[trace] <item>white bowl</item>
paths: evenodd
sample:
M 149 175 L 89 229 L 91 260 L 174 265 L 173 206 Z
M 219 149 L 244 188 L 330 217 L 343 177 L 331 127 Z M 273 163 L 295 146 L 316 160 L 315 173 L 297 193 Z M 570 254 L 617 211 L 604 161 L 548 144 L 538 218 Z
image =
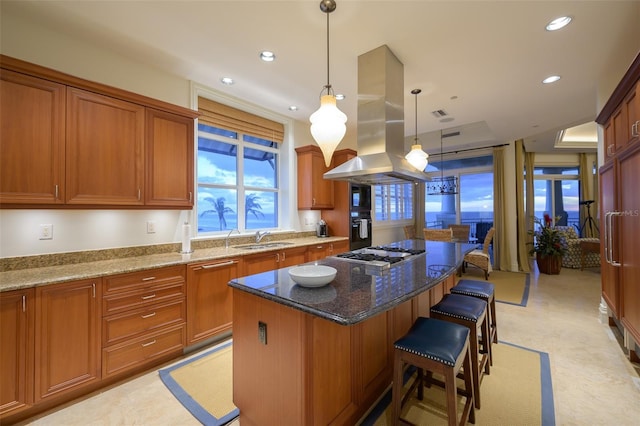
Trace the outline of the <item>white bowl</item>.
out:
M 320 287 L 332 282 L 338 272 L 335 268 L 323 265 L 304 265 L 302 266 L 296 267 L 289 270 L 289 274 L 292 280 L 302 287 Z

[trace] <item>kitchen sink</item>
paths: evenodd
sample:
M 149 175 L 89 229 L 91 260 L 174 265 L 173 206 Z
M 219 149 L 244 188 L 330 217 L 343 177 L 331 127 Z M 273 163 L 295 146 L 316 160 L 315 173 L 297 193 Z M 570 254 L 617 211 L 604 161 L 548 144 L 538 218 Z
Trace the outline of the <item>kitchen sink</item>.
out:
M 267 243 L 258 243 L 235 246 L 233 247 L 237 249 L 251 250 L 264 249 L 281 247 L 286 246 L 294 244 L 290 242 L 269 242 Z

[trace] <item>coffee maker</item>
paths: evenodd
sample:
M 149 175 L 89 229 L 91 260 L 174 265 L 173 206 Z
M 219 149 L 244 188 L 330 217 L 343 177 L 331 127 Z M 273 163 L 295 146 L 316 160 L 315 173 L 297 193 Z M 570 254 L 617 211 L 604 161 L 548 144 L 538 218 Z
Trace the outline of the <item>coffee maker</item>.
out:
M 325 221 L 321 219 L 320 220 L 316 226 L 316 233 L 317 237 L 323 238 L 329 236 L 328 231 L 328 227 Z

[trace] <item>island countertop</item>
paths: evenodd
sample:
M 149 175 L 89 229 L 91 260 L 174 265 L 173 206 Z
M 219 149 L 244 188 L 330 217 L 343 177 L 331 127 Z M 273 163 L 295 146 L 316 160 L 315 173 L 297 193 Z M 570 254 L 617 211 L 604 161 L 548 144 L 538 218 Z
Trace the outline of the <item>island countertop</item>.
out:
M 234 279 L 228 283 L 231 287 L 343 325 L 353 325 L 390 309 L 433 287 L 457 271 L 461 265 L 465 254 L 474 249 L 476 245 L 418 240 L 403 240 L 386 246 L 414 249 L 425 249 L 426 252 L 383 269 L 332 257 L 309 263 L 330 266 L 338 270 L 335 279 L 327 285 L 319 288 L 305 288 L 295 283 L 289 276 L 289 267 Z

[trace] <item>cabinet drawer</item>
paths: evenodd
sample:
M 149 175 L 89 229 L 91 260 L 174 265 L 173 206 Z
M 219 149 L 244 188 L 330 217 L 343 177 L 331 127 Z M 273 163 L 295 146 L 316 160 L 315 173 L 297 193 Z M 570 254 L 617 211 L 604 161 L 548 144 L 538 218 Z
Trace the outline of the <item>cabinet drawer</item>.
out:
M 156 303 L 168 301 L 175 298 L 184 298 L 186 290 L 185 282 L 172 283 L 162 286 L 159 285 L 140 288 L 139 290 L 120 294 L 114 294 L 110 296 L 105 296 L 103 300 L 103 315 L 107 315 L 121 312 L 127 310 L 147 307 Z
M 129 341 L 126 343 L 103 349 L 103 379 L 110 376 L 140 367 L 157 359 L 178 355 L 182 353 L 183 343 L 185 341 L 186 327 L 184 324 L 167 328 L 149 333 L 142 337 Z
M 186 304 L 184 299 L 180 299 L 172 302 L 159 304 L 129 312 L 113 315 L 103 320 L 103 345 L 108 346 L 128 338 L 132 338 L 146 332 L 158 329 L 165 326 L 185 323 L 186 319 Z
M 105 278 L 104 282 L 103 291 L 105 296 L 119 292 L 136 290 L 142 288 L 147 288 L 156 285 L 167 285 L 167 284 L 184 282 L 186 278 L 186 268 L 183 264 L 178 266 L 154 269 L 138 272 L 116 275 Z

